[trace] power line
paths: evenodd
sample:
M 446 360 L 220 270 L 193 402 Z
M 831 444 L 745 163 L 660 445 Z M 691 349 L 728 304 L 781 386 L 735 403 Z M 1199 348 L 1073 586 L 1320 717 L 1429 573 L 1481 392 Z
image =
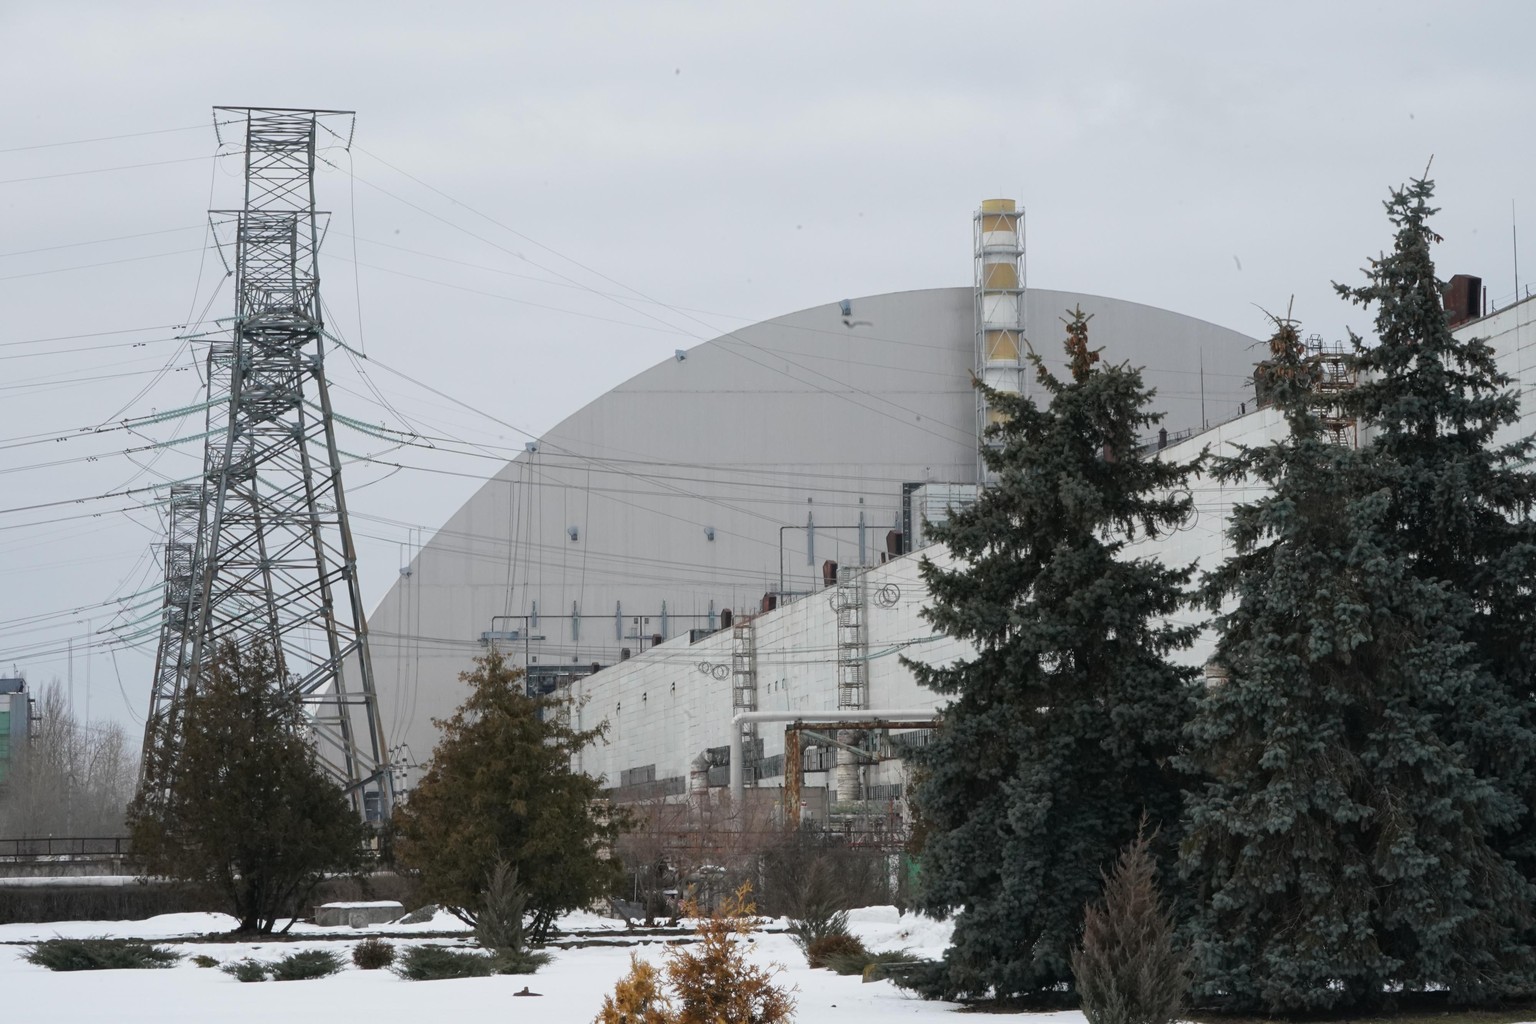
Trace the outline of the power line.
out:
M 157 129 L 113 135 L 26 145 L 0 149 L 0 154 L 11 153 L 72 146 L 173 133 L 195 130 L 206 130 L 207 124 L 200 124 L 173 128 Z
M 59 244 L 9 252 L 0 252 L 0 258 L 6 258 L 101 244 L 193 230 L 203 227 L 203 225 L 193 225 L 185 227 L 155 230 L 91 240 Z
M 0 360 L 31 359 L 123 348 L 137 348 L 181 339 L 175 338 L 156 338 L 139 341 L 111 343 L 100 345 L 26 353 L 13 353 L 6 355 L 0 355 Z
M 58 341 L 78 340 L 82 339 L 166 330 L 182 330 L 192 327 L 197 327 L 208 320 L 181 324 L 169 324 L 135 328 L 127 328 L 84 333 L 0 342 L 0 348 L 26 345 L 45 344 Z
M 208 155 L 112 166 L 4 179 L 0 179 L 0 185 L 5 185 L 113 172 L 194 162 L 210 159 Z M 213 154 L 212 159 L 228 156 L 243 155 L 239 153 Z
M 54 274 L 150 260 L 188 254 L 194 252 L 205 251 L 207 247 L 200 249 L 185 249 L 96 262 L 0 276 L 0 281 L 16 280 Z
M 508 226 L 442 191 L 362 148 L 357 147 L 360 151 L 454 204 L 525 241 L 549 252 L 590 274 L 626 290 L 647 301 L 679 314 L 713 332 L 718 329 L 693 315 L 644 293 L 627 284 L 598 271 Z M 838 396 L 872 413 L 894 419 L 906 425 L 906 416 L 913 414 L 915 410 L 901 406 L 879 394 L 838 379 L 823 371 L 815 371 L 781 354 L 779 358 L 788 364 L 832 381 L 847 390 L 890 405 L 900 413 L 900 417 L 883 410 L 864 405 L 844 395 Z M 415 204 L 365 179 L 357 178 L 363 183 L 451 227 L 573 284 L 580 283 L 566 275 L 538 264 L 531 260 Z M 734 331 L 727 331 L 715 339 L 722 349 L 746 361 L 775 373 L 779 373 L 813 387 L 818 385 L 778 367 L 754 358 L 743 351 L 726 347 L 723 343 L 728 339 L 747 345 Z M 604 296 L 624 308 L 689 336 L 699 337 L 614 296 Z M 923 431 L 937 437 L 942 435 L 924 426 Z M 970 437 L 974 431 L 969 427 L 963 429 L 963 436 Z

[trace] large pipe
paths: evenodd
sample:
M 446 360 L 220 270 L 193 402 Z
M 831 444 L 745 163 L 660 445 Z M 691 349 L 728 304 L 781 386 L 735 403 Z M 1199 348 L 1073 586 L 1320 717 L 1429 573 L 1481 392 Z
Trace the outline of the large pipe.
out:
M 837 802 L 845 804 L 858 800 L 860 795 L 860 757 L 849 749 L 855 737 L 851 731 L 844 730 L 837 733 L 840 746 L 837 751 L 834 777 Z
M 753 711 L 738 713 L 732 720 L 729 751 L 730 791 L 733 808 L 739 809 L 744 796 L 744 764 L 741 725 L 753 722 L 814 722 L 821 723 L 889 721 L 894 725 L 929 722 L 937 716 L 934 708 L 920 709 L 888 709 L 769 711 Z

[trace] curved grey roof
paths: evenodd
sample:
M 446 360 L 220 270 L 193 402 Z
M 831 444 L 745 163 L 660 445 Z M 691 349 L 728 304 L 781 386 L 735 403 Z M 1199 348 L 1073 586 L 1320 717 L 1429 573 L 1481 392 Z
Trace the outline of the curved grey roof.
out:
M 940 288 L 870 296 L 816 306 L 731 332 L 649 368 L 573 413 L 490 478 L 433 536 L 370 616 L 371 647 L 387 735 L 421 761 L 436 739 L 429 719 L 449 714 L 462 698 L 457 676 L 480 651 L 482 633 L 499 633 L 517 661 L 526 654 L 535 673 L 579 672 L 665 637 L 716 624 L 723 608 L 755 608 L 765 592 L 813 588 L 823 559 L 857 563 L 862 533 L 865 558 L 877 561 L 887 532 L 900 524 L 903 484 L 925 482 L 974 483 L 976 474 L 973 297 L 970 288 Z M 1078 306 L 1093 315 L 1089 338 L 1108 360 L 1142 366 L 1171 433 L 1229 419 L 1247 403 L 1256 341 L 1231 330 L 1154 307 L 1084 294 L 1031 289 L 1026 294 L 1027 335 L 1048 363 L 1059 354 L 1060 316 Z

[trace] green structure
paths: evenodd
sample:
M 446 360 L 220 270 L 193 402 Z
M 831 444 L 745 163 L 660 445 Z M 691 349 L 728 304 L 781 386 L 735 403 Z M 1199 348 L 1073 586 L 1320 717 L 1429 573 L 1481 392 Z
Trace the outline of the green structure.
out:
M 14 759 L 19 756 L 30 735 L 31 701 L 26 691 L 25 679 L 20 678 L 0 678 L 0 786 L 5 783 L 11 771 Z

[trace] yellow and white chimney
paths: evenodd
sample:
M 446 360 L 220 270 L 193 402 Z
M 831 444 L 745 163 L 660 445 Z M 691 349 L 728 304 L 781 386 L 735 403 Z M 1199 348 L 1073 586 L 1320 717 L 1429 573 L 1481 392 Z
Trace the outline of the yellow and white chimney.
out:
M 974 216 L 976 360 L 975 375 L 996 391 L 1015 394 L 1023 391 L 1024 373 L 1022 350 L 1024 344 L 1024 213 L 1012 199 L 986 199 Z M 988 408 L 985 399 L 977 393 L 977 423 L 978 441 L 984 428 L 999 417 L 999 412 Z

